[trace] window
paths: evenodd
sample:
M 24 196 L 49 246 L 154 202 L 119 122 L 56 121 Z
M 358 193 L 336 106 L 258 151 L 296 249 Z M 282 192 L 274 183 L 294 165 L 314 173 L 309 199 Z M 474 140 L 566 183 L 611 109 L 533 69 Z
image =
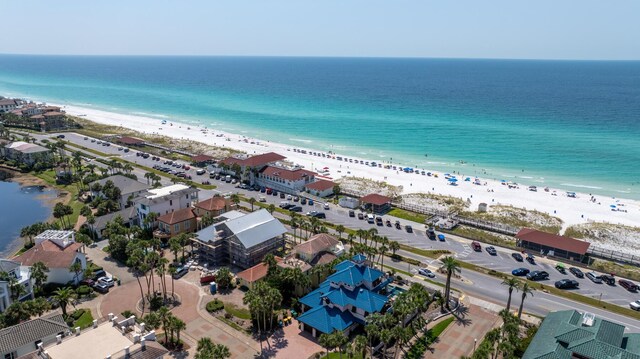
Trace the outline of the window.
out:
M 170 206 L 172 206 L 172 200 L 170 200 Z
M 190 223 L 188 220 L 186 223 L 185 221 L 184 227 L 185 229 L 189 229 L 190 227 Z
M 5 354 L 4 359 L 13 359 L 17 358 L 17 354 L 16 352 L 12 352 L 12 353 Z
M 180 224 L 175 224 L 174 227 L 174 231 L 177 232 L 180 230 Z

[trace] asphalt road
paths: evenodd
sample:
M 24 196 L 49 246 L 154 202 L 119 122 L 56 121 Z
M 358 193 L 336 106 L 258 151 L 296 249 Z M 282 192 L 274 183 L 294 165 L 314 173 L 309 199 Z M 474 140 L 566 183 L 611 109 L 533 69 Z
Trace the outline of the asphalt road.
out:
M 509 273 L 515 268 L 524 267 L 533 270 L 546 270 L 550 276 L 544 283 L 550 285 L 562 278 L 577 279 L 581 287 L 575 291 L 583 295 L 621 306 L 627 307 L 629 302 L 640 299 L 640 294 L 629 292 L 617 285 L 613 286 L 593 283 L 587 278 L 579 279 L 570 274 L 563 275 L 555 269 L 555 261 L 537 257 L 535 266 L 527 262 L 517 262 L 510 256 L 514 251 L 496 246 L 497 255 L 491 256 L 484 249 L 480 252 L 473 251 L 470 246 L 471 241 L 463 238 L 447 234 L 445 242 L 428 240 L 424 225 L 400 219 L 403 228 L 380 226 L 348 216 L 348 210 L 334 205 L 328 210 L 323 210 L 323 204 L 315 202 L 313 206 L 303 205 L 304 212 L 315 210 L 325 212 L 327 221 L 353 229 L 363 229 L 376 228 L 379 234 L 388 238 L 413 247 L 424 249 L 445 249 L 451 251 L 458 259 L 500 272 Z M 607 318 L 623 323 L 629 328 L 635 331 L 640 331 L 637 321 L 596 308 L 580 304 L 564 298 L 536 291 L 535 299 L 525 302 L 526 311 L 534 314 L 543 315 L 552 310 L 559 310 L 572 308 L 589 311 Z M 505 293 L 504 303 L 506 300 L 506 291 L 498 279 L 482 274 L 465 270 L 463 276 L 474 284 L 458 283 L 454 286 L 467 294 L 492 301 L 499 300 L 497 293 Z M 156 162 L 150 158 L 145 159 L 136 155 L 137 150 L 133 148 L 126 154 L 118 145 L 102 146 L 81 135 L 65 132 L 65 140 L 110 155 L 114 155 L 131 162 L 149 167 L 162 163 L 165 159 Z M 195 182 L 209 181 L 219 187 L 215 190 L 201 190 L 199 197 L 204 200 L 216 193 L 239 193 L 247 197 L 257 198 L 264 196 L 267 202 L 277 206 L 283 200 L 278 196 L 271 196 L 258 192 L 239 189 L 234 185 L 208 178 L 208 174 L 198 176 L 192 167 L 188 172 Z M 403 250 L 402 255 L 419 260 L 427 266 L 432 260 Z M 393 266 L 397 265 L 401 269 L 407 271 L 407 263 L 393 263 L 389 261 L 388 265 Z M 145 171 L 136 168 L 134 172 L 143 182 Z M 412 234 L 404 230 L 404 224 L 411 224 L 414 230 Z M 390 216 L 383 216 L 384 221 L 388 219 L 393 223 L 398 219 Z M 53 135 L 34 135 L 39 139 L 56 136 Z M 170 180 L 163 176 L 162 184 L 171 184 Z M 75 150 L 71 146 L 68 150 Z

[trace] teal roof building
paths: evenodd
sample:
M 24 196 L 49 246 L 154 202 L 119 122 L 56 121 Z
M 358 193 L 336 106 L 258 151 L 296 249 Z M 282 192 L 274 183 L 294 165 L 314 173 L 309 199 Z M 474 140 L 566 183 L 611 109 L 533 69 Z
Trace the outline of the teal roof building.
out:
M 575 310 L 568 310 L 550 313 L 545 318 L 525 353 L 522 359 L 571 359 L 575 358 L 588 359 L 640 359 L 640 333 L 625 333 L 623 325 L 599 318 L 590 313 L 581 313 Z
M 311 333 L 314 337 L 323 333 L 329 334 L 337 330 L 347 333 L 359 324 L 365 324 L 365 319 L 370 313 L 383 312 L 386 308 L 389 301 L 389 296 L 385 294 L 387 285 L 394 279 L 380 270 L 368 266 L 365 255 L 355 255 L 352 260 L 347 260 L 338 264 L 333 268 L 337 271 L 331 275 L 315 290 L 299 300 L 307 310 L 297 318 L 302 329 Z

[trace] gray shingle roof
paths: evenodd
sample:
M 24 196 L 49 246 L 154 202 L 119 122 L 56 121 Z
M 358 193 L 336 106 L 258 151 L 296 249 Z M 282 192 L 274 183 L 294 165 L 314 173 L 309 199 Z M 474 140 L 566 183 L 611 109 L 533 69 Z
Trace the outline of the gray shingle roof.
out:
M 0 330 L 0 353 L 4 353 L 11 352 L 27 344 L 33 344 L 37 341 L 52 335 L 56 335 L 59 333 L 68 331 L 69 329 L 61 314 L 55 313 L 34 319 Z M 34 350 L 36 349 L 34 345 Z
M 241 217 L 228 220 L 220 225 L 225 226 L 235 235 L 245 248 L 250 248 L 287 232 L 286 228 L 265 209 L 247 214 Z
M 151 187 L 145 183 L 120 175 L 114 175 L 108 177 L 101 180 L 95 181 L 90 184 L 91 185 L 97 182 L 102 186 L 108 181 L 112 181 L 114 185 L 120 189 L 123 196 L 127 194 L 133 193 L 145 190 Z
M 0 259 L 0 272 L 7 272 L 7 273 L 12 271 L 19 267 L 20 267 L 20 263 L 15 261 L 4 259 Z

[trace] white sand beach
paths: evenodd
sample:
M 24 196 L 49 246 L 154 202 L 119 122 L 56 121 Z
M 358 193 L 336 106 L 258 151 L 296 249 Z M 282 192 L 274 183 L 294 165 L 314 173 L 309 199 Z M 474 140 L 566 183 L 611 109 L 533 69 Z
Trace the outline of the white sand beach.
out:
M 329 177 L 335 180 L 348 176 L 362 177 L 378 181 L 385 181 L 391 185 L 403 187 L 403 193 L 435 193 L 462 198 L 471 202 L 471 210 L 477 209 L 479 203 L 511 205 L 517 207 L 536 210 L 561 218 L 566 226 L 594 221 L 633 226 L 640 226 L 640 201 L 622 199 L 584 193 L 577 193 L 575 198 L 568 197 L 566 191 L 552 188 L 547 193 L 542 186 L 535 192 L 529 190 L 528 186 L 520 184 L 515 188 L 510 188 L 506 185 L 496 181 L 479 178 L 480 185 L 474 184 L 475 176 L 457 175 L 457 186 L 450 185 L 442 172 L 419 169 L 434 173 L 438 173 L 438 177 L 429 176 L 341 161 L 327 157 L 319 157 L 292 151 L 295 146 L 291 146 L 224 132 L 211 128 L 204 132 L 204 127 L 183 124 L 172 121 L 163 124 L 161 119 L 139 116 L 119 114 L 73 106 L 63 106 L 69 114 L 104 124 L 119 126 L 146 133 L 153 133 L 176 138 L 197 141 L 210 145 L 232 148 L 251 154 L 258 154 L 272 151 L 286 156 L 288 160 L 312 170 L 329 167 Z M 336 156 L 355 158 L 337 153 Z M 298 149 L 314 150 L 297 146 Z M 465 181 L 465 177 L 470 177 L 470 181 Z M 609 249 L 624 250 L 617 247 Z M 367 161 L 372 159 L 361 159 Z

